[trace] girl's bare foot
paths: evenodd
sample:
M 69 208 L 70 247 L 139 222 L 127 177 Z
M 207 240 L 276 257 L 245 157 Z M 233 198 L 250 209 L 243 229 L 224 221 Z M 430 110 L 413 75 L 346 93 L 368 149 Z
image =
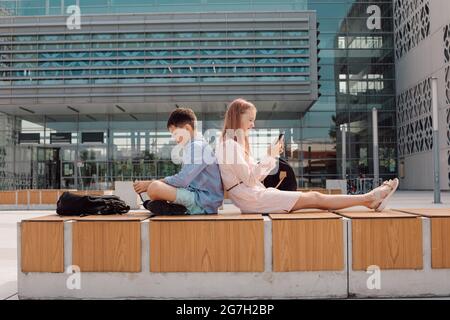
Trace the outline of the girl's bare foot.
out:
M 376 209 L 386 197 L 394 187 L 394 181 L 390 179 L 391 180 L 385 181 L 384 181 L 382 185 L 374 189 L 365 195 L 369 196 L 368 197 L 368 205 L 365 205 L 370 209 Z

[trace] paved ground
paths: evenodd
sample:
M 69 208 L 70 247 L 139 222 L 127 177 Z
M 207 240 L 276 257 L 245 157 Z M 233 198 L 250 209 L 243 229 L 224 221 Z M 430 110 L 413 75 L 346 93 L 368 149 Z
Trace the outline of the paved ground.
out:
M 0 300 L 5 299 L 17 299 L 17 240 L 16 223 L 23 219 L 55 213 L 52 211 L 39 210 L 41 211 L 0 211 Z M 433 204 L 433 192 L 419 191 L 398 191 L 392 198 L 387 208 L 415 208 L 450 207 L 450 192 L 443 192 L 441 198 L 443 203 L 438 205 Z M 236 208 L 230 204 L 225 204 L 223 213 L 235 212 Z
M 0 299 L 7 299 L 16 295 L 17 291 L 17 235 L 16 226 L 17 222 L 25 218 L 30 218 L 35 216 L 39 216 L 54 213 L 54 211 L 28 211 L 30 212 L 22 211 L 0 211 Z

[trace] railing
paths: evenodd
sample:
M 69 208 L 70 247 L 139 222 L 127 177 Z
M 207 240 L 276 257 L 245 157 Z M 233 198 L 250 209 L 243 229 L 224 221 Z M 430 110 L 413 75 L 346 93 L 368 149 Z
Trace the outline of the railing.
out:
M 347 179 L 347 194 L 363 194 L 368 192 L 372 190 L 381 184 L 383 180 L 380 177 L 375 185 L 375 181 L 376 182 L 374 178 L 355 178 L 353 179 Z

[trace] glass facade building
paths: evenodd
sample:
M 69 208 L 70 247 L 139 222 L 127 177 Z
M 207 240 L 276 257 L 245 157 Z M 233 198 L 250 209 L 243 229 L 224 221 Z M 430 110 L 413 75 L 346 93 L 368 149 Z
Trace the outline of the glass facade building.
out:
M 348 178 L 373 176 L 371 112 L 373 107 L 379 110 L 380 177 L 394 177 L 397 171 L 392 13 L 391 1 L 353 1 L 295 0 L 287 1 L 241 0 L 227 1 L 201 0 L 169 1 L 107 0 L 75 1 L 31 0 L 27 1 L 0 1 L 0 189 L 47 188 L 110 189 L 114 181 L 158 178 L 175 173 L 179 167 L 170 160 L 172 142 L 166 128 L 167 115 L 176 107 L 192 107 L 197 114 L 201 130 L 211 137 L 221 128 L 226 104 L 238 96 L 254 101 L 258 109 L 256 127 L 251 138 L 255 156 L 263 155 L 271 138 L 281 131 L 286 133 L 285 156 L 295 168 L 300 187 L 324 187 L 327 179 L 341 178 L 342 151 L 340 124 L 348 124 L 346 171 Z M 381 10 L 381 28 L 372 30 L 366 24 L 370 15 L 366 8 L 376 4 Z M 68 29 L 71 5 L 79 5 L 81 13 L 80 29 Z

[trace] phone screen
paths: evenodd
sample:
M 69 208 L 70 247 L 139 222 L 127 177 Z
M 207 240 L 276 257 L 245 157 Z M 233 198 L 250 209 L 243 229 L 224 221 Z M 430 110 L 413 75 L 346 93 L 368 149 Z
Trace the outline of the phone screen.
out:
M 140 199 L 141 197 L 142 202 L 145 202 L 146 200 L 150 200 L 150 199 L 147 193 L 145 192 L 141 192 L 143 193 L 139 193 Z

